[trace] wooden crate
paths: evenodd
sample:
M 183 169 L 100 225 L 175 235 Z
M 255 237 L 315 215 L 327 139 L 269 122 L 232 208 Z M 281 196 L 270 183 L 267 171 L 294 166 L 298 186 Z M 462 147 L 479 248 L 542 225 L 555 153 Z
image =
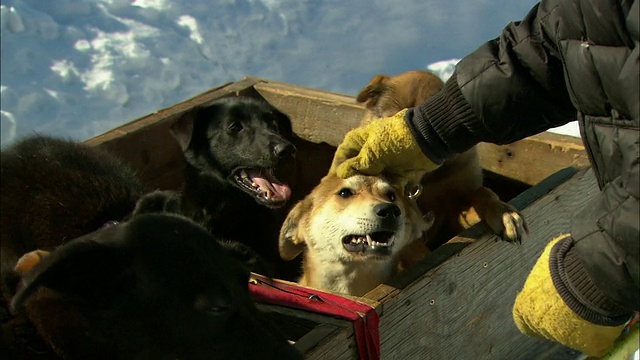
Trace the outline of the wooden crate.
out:
M 500 241 L 482 223 L 474 226 L 435 251 L 427 258 L 357 300 L 375 308 L 380 317 L 381 354 L 383 359 L 435 359 L 456 358 L 491 359 L 574 358 L 574 352 L 555 343 L 530 338 L 520 334 L 511 320 L 511 310 L 515 297 L 544 246 L 552 237 L 569 229 L 569 219 L 572 211 L 583 207 L 598 190 L 581 141 L 573 137 L 544 133 L 507 145 L 479 144 L 480 155 L 488 186 L 521 210 L 527 221 L 531 234 L 520 246 Z M 186 110 L 221 97 L 242 95 L 263 98 L 291 118 L 294 131 L 299 138 L 297 158 L 314 158 L 303 172 L 308 190 L 325 174 L 334 149 L 347 131 L 357 125 L 364 109 L 352 97 L 258 78 L 247 77 L 240 81 L 223 85 L 175 105 L 126 124 L 86 142 L 106 148 L 134 166 L 150 189 L 176 189 L 182 182 L 182 153 L 167 128 Z M 327 316 L 270 305 L 261 305 L 282 327 L 309 359 L 353 359 L 358 357 L 352 323 Z

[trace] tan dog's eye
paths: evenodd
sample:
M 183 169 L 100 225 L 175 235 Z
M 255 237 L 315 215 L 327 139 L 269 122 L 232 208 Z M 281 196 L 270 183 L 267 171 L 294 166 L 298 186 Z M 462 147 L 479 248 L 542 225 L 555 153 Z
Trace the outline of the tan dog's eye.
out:
M 337 195 L 343 198 L 348 198 L 354 195 L 354 193 L 351 189 L 347 188 L 342 188 L 338 193 Z
M 390 190 L 387 194 L 387 198 L 390 200 L 388 201 L 395 202 L 396 198 L 397 198 L 395 192 L 391 191 Z

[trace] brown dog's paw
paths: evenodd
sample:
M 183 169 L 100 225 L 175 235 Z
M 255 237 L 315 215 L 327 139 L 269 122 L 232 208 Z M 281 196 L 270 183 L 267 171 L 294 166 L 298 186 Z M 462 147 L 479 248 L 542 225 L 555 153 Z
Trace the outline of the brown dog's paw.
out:
M 521 214 L 516 211 L 509 211 L 502 214 L 502 219 L 503 231 L 500 233 L 497 232 L 503 239 L 510 242 L 514 242 L 520 244 L 524 236 L 528 235 L 529 232 L 525 221 Z
M 525 221 L 522 215 L 511 205 L 500 200 L 498 196 L 491 190 L 485 187 L 481 187 L 472 192 L 467 199 L 471 207 L 462 213 L 459 219 L 460 224 L 466 228 L 480 221 L 484 221 L 496 235 L 500 236 L 503 240 L 516 243 L 521 243 L 523 237 L 528 236 L 528 229 Z
M 49 252 L 42 250 L 35 250 L 25 254 L 19 259 L 14 267 L 14 271 L 21 276 L 25 275 L 28 272 L 35 266 L 45 257 L 49 255 Z

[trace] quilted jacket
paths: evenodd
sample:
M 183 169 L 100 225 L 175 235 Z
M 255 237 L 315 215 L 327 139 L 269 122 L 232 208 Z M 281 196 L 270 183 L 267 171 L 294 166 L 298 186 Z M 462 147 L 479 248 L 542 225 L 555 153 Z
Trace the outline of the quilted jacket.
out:
M 459 62 L 453 76 L 446 82 L 444 90 L 424 104 L 408 111 L 407 121 L 421 148 L 432 160 L 439 162 L 454 153 L 462 152 L 480 141 L 505 144 L 575 120 L 579 123 L 583 139 L 602 192 L 584 209 L 577 209 L 571 230 L 573 240 L 563 248 L 572 262 L 564 267 L 572 281 L 574 293 L 589 310 L 597 310 L 587 319 L 604 325 L 618 323 L 631 312 L 640 310 L 639 247 L 640 242 L 639 225 L 639 123 L 639 15 L 638 0 L 543 0 L 532 9 L 524 19 L 509 24 L 496 39 L 489 41 Z

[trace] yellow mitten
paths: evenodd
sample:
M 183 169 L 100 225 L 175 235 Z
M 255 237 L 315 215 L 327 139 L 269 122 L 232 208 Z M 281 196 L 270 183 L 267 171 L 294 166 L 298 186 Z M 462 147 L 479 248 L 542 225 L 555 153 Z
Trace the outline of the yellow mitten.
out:
M 603 326 L 592 323 L 580 317 L 569 308 L 559 294 L 551 276 L 550 267 L 550 254 L 554 245 L 563 239 L 571 236 L 566 234 L 554 239 L 548 244 L 529 275 L 522 290 L 517 296 L 513 309 L 513 319 L 521 332 L 530 336 L 556 341 L 591 356 L 603 356 L 610 350 L 614 342 L 624 329 L 624 324 L 617 326 Z
M 336 151 L 331 170 L 336 172 L 339 177 L 346 178 L 359 173 L 367 175 L 376 175 L 383 172 L 409 179 L 419 178 L 425 173 L 434 170 L 440 166 L 431 161 L 422 151 L 405 122 L 404 118 L 406 109 L 391 117 L 378 119 L 362 127 L 354 129 L 347 133 L 343 141 Z

